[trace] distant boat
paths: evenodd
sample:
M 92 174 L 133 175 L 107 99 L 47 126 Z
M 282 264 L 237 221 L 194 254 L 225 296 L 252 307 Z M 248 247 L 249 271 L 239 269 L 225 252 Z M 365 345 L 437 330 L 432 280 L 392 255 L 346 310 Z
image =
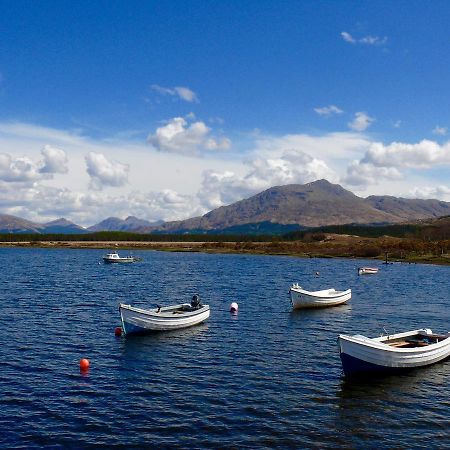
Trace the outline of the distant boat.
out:
M 152 309 L 143 309 L 124 304 L 119 304 L 119 309 L 122 323 L 122 327 L 124 334 L 142 333 L 154 331 L 164 331 L 173 330 L 190 327 L 201 323 L 208 319 L 210 315 L 210 310 L 209 305 L 202 305 L 198 295 L 194 295 L 191 304 L 187 303 L 164 307 L 160 307 Z
M 358 274 L 361 275 L 370 274 L 374 274 L 378 273 L 379 269 L 378 268 L 368 267 L 362 267 L 358 268 Z
M 131 255 L 124 257 L 120 257 L 118 253 L 116 252 L 111 252 L 103 256 L 103 261 L 106 263 L 130 263 L 134 262 L 139 261 L 142 259 Z
M 375 338 L 370 338 L 360 335 L 339 335 L 338 342 L 343 370 L 346 375 L 350 375 L 366 373 L 393 372 L 429 365 L 442 360 L 450 356 L 450 333 L 444 334 L 433 334 L 430 329 L 421 329 Z
M 343 291 L 337 291 L 333 288 L 317 291 L 308 291 L 302 288 L 298 283 L 294 283 L 290 288 L 289 293 L 290 293 L 291 303 L 294 309 L 323 307 L 334 306 L 342 304 L 349 300 L 351 297 L 351 289 Z

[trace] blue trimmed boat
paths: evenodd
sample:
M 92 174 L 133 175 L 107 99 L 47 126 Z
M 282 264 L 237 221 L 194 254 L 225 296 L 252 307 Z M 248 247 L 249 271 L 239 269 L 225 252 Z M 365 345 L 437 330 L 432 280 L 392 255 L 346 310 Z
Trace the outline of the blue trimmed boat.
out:
M 435 334 L 429 329 L 420 329 L 411 331 L 373 338 L 369 338 L 361 335 L 339 335 L 338 342 L 343 371 L 345 375 L 370 374 L 384 372 L 398 372 L 414 368 L 430 365 L 450 357 L 450 333 L 444 334 Z

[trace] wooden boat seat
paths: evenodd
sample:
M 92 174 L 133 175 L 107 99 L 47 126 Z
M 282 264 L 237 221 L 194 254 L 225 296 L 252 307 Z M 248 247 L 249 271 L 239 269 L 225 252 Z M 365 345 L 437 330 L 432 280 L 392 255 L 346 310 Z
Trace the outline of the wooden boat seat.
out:
M 400 342 L 396 342 L 388 343 L 389 346 L 398 348 L 399 347 L 403 347 L 412 345 L 411 344 L 411 342 L 403 341 L 398 341 Z

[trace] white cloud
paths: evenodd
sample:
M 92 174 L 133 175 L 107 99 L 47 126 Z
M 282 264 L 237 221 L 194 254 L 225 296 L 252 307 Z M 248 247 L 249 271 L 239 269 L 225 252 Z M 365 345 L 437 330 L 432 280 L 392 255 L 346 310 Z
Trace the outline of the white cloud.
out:
M 369 35 L 362 37 L 358 39 L 355 39 L 350 33 L 343 31 L 341 34 L 342 39 L 347 42 L 352 44 L 375 45 L 381 46 L 386 44 L 388 39 L 386 36 L 381 38 L 377 36 L 373 36 Z
M 342 37 L 344 41 L 351 43 L 356 43 L 355 39 L 352 37 L 350 33 L 343 31 L 345 32 L 341 32 L 341 37 Z
M 211 136 L 211 129 L 202 121 L 193 122 L 189 123 L 185 118 L 179 117 L 175 117 L 169 121 L 166 125 L 157 128 L 154 134 L 148 136 L 148 142 L 159 151 L 189 155 L 198 155 L 201 150 L 224 150 L 230 147 L 231 141 L 226 137 L 216 138 Z
M 402 178 L 402 174 L 395 167 L 377 167 L 372 164 L 359 161 L 354 161 L 348 165 L 346 176 L 343 177 L 342 182 L 353 186 L 367 186 L 376 185 L 384 180 L 398 180 Z
M 153 90 L 163 95 L 175 96 L 183 100 L 189 102 L 198 102 L 198 98 L 196 93 L 187 87 L 183 87 L 179 86 L 170 88 L 171 87 L 163 87 L 155 84 L 151 86 L 152 90 Z
M 13 182 L 32 183 L 42 178 L 42 176 L 39 172 L 39 166 L 27 157 L 12 158 L 10 154 L 0 154 L 0 180 L 8 182 Z
M 91 182 L 90 187 L 95 190 L 100 190 L 105 186 L 110 186 L 117 187 L 124 186 L 128 181 L 129 166 L 116 161 L 109 161 L 103 154 L 91 152 L 85 157 L 87 168 L 87 172 L 91 178 Z
M 428 199 L 432 198 L 441 200 L 446 201 L 450 201 L 450 186 L 438 185 L 440 186 L 432 187 L 428 186 L 422 187 L 416 187 L 411 190 L 408 197 L 415 198 Z
M 14 157 L 6 153 L 0 154 L 0 180 L 8 182 L 27 183 L 34 183 L 38 181 L 51 179 L 55 173 L 67 173 L 67 155 L 63 150 L 46 145 L 41 151 L 43 157 L 43 161 L 35 162 L 27 156 Z
M 354 120 L 352 122 L 348 123 L 349 128 L 355 131 L 363 131 L 367 129 L 375 120 L 375 119 L 371 117 L 364 112 L 357 112 L 356 111 Z
M 436 126 L 432 131 L 433 133 L 434 134 L 443 136 L 447 134 L 448 129 L 445 127 Z
M 334 114 L 342 114 L 343 110 L 334 105 L 330 105 L 324 107 L 318 108 L 314 108 L 314 111 L 318 114 L 326 117 L 330 116 Z
M 64 150 L 49 145 L 45 145 L 41 152 L 44 158 L 42 167 L 38 170 L 42 173 L 59 173 L 63 174 L 68 172 L 68 166 L 67 168 L 68 159 L 66 154 Z
M 394 142 L 387 146 L 378 142 L 372 143 L 361 161 L 364 163 L 369 163 L 379 167 L 416 168 L 427 168 L 441 164 L 450 164 L 450 142 L 442 146 L 433 141 L 423 140 L 415 144 L 410 144 L 398 142 Z
M 379 184 L 383 180 L 392 180 L 399 179 L 403 177 L 401 170 L 408 169 L 427 169 L 435 167 L 440 167 L 444 164 L 450 164 L 450 142 L 442 146 L 433 141 L 423 140 L 415 144 L 410 144 L 398 142 L 394 142 L 388 145 L 378 142 L 374 142 L 370 143 L 362 158 L 351 162 L 347 168 L 347 174 L 343 178 L 343 182 L 353 185 L 367 186 Z
M 206 211 L 199 208 L 195 196 L 183 195 L 169 189 L 149 193 L 134 192 L 112 196 L 99 191 L 85 193 L 72 191 L 64 188 L 56 188 L 45 186 L 25 187 L 17 188 L 8 183 L 0 182 L 0 209 L 2 213 L 14 215 L 41 223 L 53 220 L 59 217 L 65 217 L 80 225 L 90 226 L 111 215 L 125 218 L 132 215 L 151 221 L 162 220 L 174 220 L 200 214 Z

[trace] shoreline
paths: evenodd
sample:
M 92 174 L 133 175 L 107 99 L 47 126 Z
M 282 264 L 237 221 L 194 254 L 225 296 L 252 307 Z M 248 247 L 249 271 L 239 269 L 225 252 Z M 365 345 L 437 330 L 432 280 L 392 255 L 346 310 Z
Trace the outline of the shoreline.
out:
M 339 246 L 334 241 L 332 245 L 326 245 L 326 242 L 305 244 L 294 241 L 288 242 L 277 241 L 267 242 L 201 242 L 144 241 L 22 241 L 0 242 L 0 248 L 16 247 L 35 248 L 101 249 L 128 250 L 147 250 L 177 252 L 192 252 L 234 254 L 246 254 L 280 256 L 289 256 L 301 258 L 346 258 L 385 261 L 385 257 L 378 255 L 370 255 L 368 251 L 373 242 L 361 241 L 356 242 L 352 239 Z M 430 253 L 421 254 L 402 252 L 400 257 L 394 256 L 390 257 L 388 263 L 403 263 L 410 264 L 414 263 L 450 266 L 450 254 L 435 255 Z M 366 254 L 361 254 L 365 248 Z

